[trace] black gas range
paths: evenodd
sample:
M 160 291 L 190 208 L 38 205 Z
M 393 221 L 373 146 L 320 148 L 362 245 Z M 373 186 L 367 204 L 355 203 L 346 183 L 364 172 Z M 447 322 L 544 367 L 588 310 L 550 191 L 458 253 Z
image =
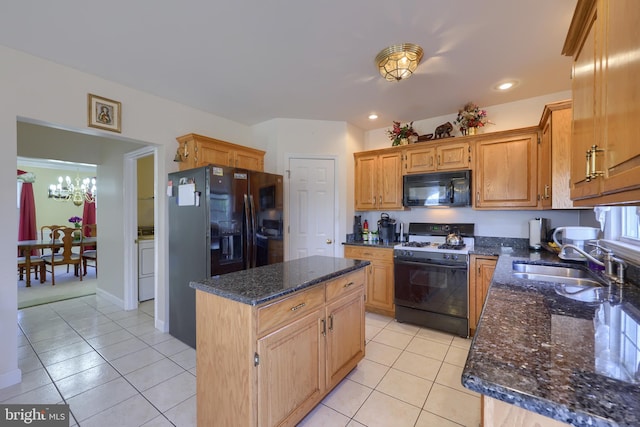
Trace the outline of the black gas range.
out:
M 396 319 L 400 322 L 407 322 L 456 334 L 463 337 L 468 337 L 468 272 L 469 252 L 474 248 L 474 224 L 463 223 L 451 224 L 425 223 L 410 223 L 408 229 L 408 242 L 394 246 L 395 303 L 396 307 Z M 452 233 L 457 233 L 462 237 L 463 243 L 456 245 L 447 244 L 447 236 Z

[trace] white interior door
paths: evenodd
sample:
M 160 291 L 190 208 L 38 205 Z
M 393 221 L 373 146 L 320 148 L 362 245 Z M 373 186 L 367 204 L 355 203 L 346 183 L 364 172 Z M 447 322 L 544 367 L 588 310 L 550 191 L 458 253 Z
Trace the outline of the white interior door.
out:
M 289 158 L 289 165 L 290 176 L 289 183 L 289 259 L 295 259 L 313 255 L 334 256 L 336 215 L 335 204 L 335 159 L 293 158 Z

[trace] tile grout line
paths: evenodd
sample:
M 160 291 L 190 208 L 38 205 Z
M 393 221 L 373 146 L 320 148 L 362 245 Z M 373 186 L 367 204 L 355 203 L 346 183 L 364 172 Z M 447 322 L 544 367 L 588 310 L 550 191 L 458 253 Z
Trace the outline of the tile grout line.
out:
M 156 410 L 173 426 L 176 425 L 158 408 L 136 387 L 108 360 L 107 360 L 99 350 L 89 343 L 85 337 L 79 333 L 77 329 L 70 324 L 65 318 L 61 316 L 59 312 L 53 307 L 50 309 L 61 319 L 76 333 L 80 336 L 85 343 L 90 347 L 112 368 L 119 374 L 122 379 L 123 379 Z M 68 404 L 67 400 L 62 394 L 55 381 L 51 376 L 47 368 L 40 357 L 38 353 L 33 346 L 33 345 L 27 334 L 24 333 L 24 330 L 18 321 L 18 326 L 29 343 L 29 344 L 33 351 L 45 370 L 52 383 L 62 398 L 66 405 Z M 90 307 L 98 313 L 107 317 L 112 321 L 116 323 L 121 328 L 128 332 L 127 328 L 123 327 L 116 321 L 112 319 L 106 314 L 99 310 L 98 308 L 85 303 L 83 303 Z M 104 409 L 104 410 L 90 416 L 92 417 L 113 407 L 123 402 L 123 401 L 117 403 L 114 405 Z M 71 415 L 78 426 L 80 426 L 80 424 L 71 410 L 70 411 Z M 78 394 L 79 395 L 88 391 L 94 389 L 100 385 L 92 387 Z M 187 373 L 192 374 L 182 367 L 182 366 L 178 365 Z M 164 357 L 171 360 L 169 357 L 163 354 Z M 153 348 L 153 347 L 145 342 L 149 347 Z M 133 336 L 139 339 L 134 333 Z M 182 403 L 185 401 L 178 403 L 178 405 Z M 112 381 L 108 381 L 106 384 Z

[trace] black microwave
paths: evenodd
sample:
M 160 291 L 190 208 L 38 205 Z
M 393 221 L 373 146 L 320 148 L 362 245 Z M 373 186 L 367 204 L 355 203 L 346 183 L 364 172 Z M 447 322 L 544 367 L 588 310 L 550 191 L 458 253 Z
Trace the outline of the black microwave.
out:
M 425 173 L 426 174 L 405 175 L 403 179 L 403 205 L 407 207 L 462 206 L 471 206 L 471 174 L 469 170 L 464 171 Z

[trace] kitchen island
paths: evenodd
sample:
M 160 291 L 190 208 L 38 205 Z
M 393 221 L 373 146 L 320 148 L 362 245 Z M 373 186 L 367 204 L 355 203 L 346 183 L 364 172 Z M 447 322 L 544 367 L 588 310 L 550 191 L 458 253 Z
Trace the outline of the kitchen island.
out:
M 606 294 L 607 300 L 601 303 L 589 303 L 573 300 L 557 293 L 553 283 L 522 279 L 513 275 L 513 262 L 557 264 L 562 261 L 555 256 L 533 253 L 529 256 L 516 256 L 500 255 L 481 317 L 462 376 L 464 386 L 483 395 L 484 426 L 501 425 L 520 426 L 531 425 L 618 426 L 640 426 L 640 383 L 638 338 L 640 335 L 640 290 L 636 284 L 613 285 Z
M 196 291 L 197 424 L 205 426 L 258 426 L 295 425 L 332 389 L 351 371 L 364 356 L 364 295 L 367 276 L 364 269 L 370 262 L 364 261 L 318 256 L 304 258 L 214 277 L 190 284 Z

